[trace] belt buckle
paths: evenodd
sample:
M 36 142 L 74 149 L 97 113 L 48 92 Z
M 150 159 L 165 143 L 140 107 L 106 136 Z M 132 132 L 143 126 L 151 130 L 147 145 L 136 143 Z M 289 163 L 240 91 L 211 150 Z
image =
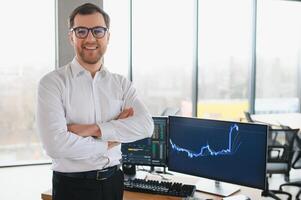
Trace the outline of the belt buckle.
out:
M 107 169 L 105 170 L 101 170 L 97 171 L 97 173 L 96 180 L 103 181 L 101 180 L 105 180 L 108 178 L 104 177 L 102 179 L 101 174 L 102 172 L 109 171 Z

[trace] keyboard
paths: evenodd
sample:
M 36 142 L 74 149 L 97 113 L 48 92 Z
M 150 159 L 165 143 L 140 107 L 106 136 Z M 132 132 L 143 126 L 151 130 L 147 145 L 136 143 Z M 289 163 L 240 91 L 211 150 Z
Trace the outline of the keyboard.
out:
M 196 189 L 196 185 L 188 185 L 180 183 L 165 182 L 163 181 L 159 182 L 159 181 L 140 179 L 136 178 L 137 179 L 125 180 L 124 183 L 124 190 L 136 192 L 148 193 L 155 194 L 165 195 L 181 197 L 188 197 L 193 196 L 194 193 Z

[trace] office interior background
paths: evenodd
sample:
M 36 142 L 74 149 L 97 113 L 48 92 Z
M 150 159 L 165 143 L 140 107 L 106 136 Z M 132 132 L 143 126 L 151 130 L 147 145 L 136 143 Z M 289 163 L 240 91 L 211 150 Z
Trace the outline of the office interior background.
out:
M 300 78 L 301 74 L 301 2 L 284 0 L 112 0 L 95 0 L 90 2 L 100 5 L 111 15 L 110 42 L 104 61 L 109 70 L 123 75 L 132 80 L 140 96 L 147 106 L 152 115 L 161 115 L 165 108 L 180 108 L 182 116 L 187 116 L 231 120 L 242 120 L 244 111 L 258 114 L 262 113 L 281 113 L 300 112 L 301 88 Z M 70 12 L 77 6 L 88 1 L 72 0 L 28 0 L 26 1 L 8 1 L 3 3 L 0 18 L 2 26 L 1 36 L 0 83 L 0 158 L 1 174 L 8 166 L 42 164 L 51 162 L 43 151 L 36 128 L 35 112 L 37 85 L 40 78 L 47 73 L 68 63 L 73 57 L 73 50 L 67 39 L 67 19 Z

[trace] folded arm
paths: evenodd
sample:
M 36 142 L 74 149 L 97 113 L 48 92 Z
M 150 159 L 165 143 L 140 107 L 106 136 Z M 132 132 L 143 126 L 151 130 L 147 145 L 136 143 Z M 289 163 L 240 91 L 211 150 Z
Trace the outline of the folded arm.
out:
M 139 99 L 135 90 L 130 82 L 124 79 L 121 86 L 124 91 L 123 99 L 125 109 L 119 115 L 116 119 L 106 122 L 97 122 L 98 130 L 95 124 L 69 124 L 67 129 L 78 135 L 87 137 L 88 136 L 93 136 L 100 137 L 103 141 L 124 143 L 131 142 L 148 137 L 150 137 L 153 133 L 153 129 L 154 127 L 152 118 L 148 112 L 145 106 Z
M 66 127 L 68 127 L 68 131 L 69 131 L 83 137 L 87 137 L 89 136 L 101 138 L 101 131 L 98 125 L 94 124 L 70 124 Z M 116 119 L 124 119 L 130 117 L 134 115 L 134 111 L 133 108 L 127 108 L 123 110 Z M 108 141 L 108 147 L 109 149 L 120 144 L 120 142 L 110 141 Z
M 123 92 L 124 90 L 123 99 L 124 104 L 123 107 L 127 108 L 132 107 L 134 112 L 133 116 L 122 119 L 113 120 L 106 122 L 97 122 L 98 126 L 100 127 L 102 140 L 107 141 L 117 141 L 122 143 L 126 143 L 131 142 L 142 139 L 147 137 L 151 137 L 153 133 L 154 126 L 152 118 L 145 106 L 142 102 L 138 97 L 136 91 L 132 85 L 133 84 L 124 78 L 121 82 Z
M 38 131 L 41 137 L 44 148 L 49 156 L 53 158 L 85 159 L 97 155 L 101 155 L 108 151 L 108 142 L 103 141 L 99 139 L 92 137 L 82 137 L 71 132 L 68 129 L 65 116 L 65 113 L 62 101 L 62 91 L 63 85 L 62 81 L 56 77 L 45 76 L 40 82 L 38 90 L 37 109 L 37 123 Z

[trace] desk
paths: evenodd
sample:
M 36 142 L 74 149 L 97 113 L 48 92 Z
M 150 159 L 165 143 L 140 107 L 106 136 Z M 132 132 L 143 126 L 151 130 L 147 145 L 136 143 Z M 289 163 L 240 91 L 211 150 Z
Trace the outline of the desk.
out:
M 285 125 L 290 127 L 291 128 L 296 129 L 300 129 L 301 131 L 301 113 L 282 113 L 280 114 L 256 114 L 251 116 L 254 120 L 271 124 L 278 125 Z
M 160 200 L 179 200 L 182 198 L 178 197 L 175 197 L 163 195 L 157 195 L 142 193 L 125 191 L 123 200 L 155 200 L 153 199 Z M 262 199 L 261 196 L 261 190 L 251 188 L 247 187 L 241 186 L 241 190 L 237 193 L 235 194 L 244 194 L 255 200 Z M 197 183 L 200 179 L 200 178 L 192 176 L 186 175 L 182 175 L 181 173 L 180 177 L 178 174 L 173 176 L 172 181 L 175 181 L 184 183 L 189 184 L 193 184 Z M 222 197 L 201 192 L 197 191 L 194 196 L 194 197 L 205 198 L 209 198 L 215 200 L 220 200 L 223 198 Z M 43 192 L 41 195 L 42 200 L 52 200 L 51 192 L 51 188 L 50 190 Z M 147 175 L 146 179 L 155 179 L 154 175 Z M 141 177 L 139 174 L 139 178 Z
M 157 195 L 142 193 L 125 191 L 123 200 L 155 200 L 153 199 L 160 200 L 178 200 L 182 199 L 180 197 L 176 197 L 161 195 Z M 259 190 L 248 188 L 243 187 L 241 191 L 238 193 L 236 194 L 243 194 L 247 195 L 252 199 L 257 200 L 263 198 L 261 197 L 261 193 Z M 199 192 L 196 192 L 194 196 L 194 197 L 205 198 L 210 198 L 213 200 L 221 200 L 222 198 L 218 196 L 212 195 L 207 194 Z M 41 199 L 44 200 L 52 200 L 51 189 L 47 191 L 46 191 L 41 194 Z

